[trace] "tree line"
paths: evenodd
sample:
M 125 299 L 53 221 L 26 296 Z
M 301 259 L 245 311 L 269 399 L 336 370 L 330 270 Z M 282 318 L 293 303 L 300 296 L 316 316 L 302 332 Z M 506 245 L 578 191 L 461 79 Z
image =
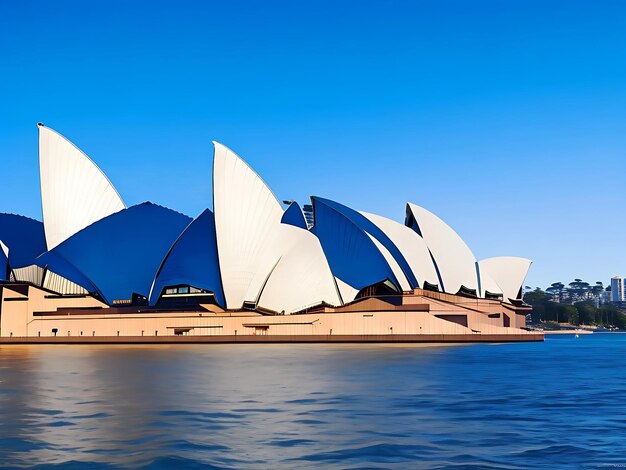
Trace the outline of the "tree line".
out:
M 544 292 L 551 296 L 553 301 L 561 303 L 570 303 L 593 300 L 598 304 L 604 291 L 610 291 L 610 285 L 605 288 L 601 280 L 592 285 L 580 279 L 575 279 L 566 286 L 561 282 L 557 282 L 550 285 Z
M 564 323 L 569 323 L 573 325 L 591 325 L 626 329 L 626 310 L 608 302 L 610 286 L 606 287 L 599 281 L 594 284 L 587 283 L 578 278 L 566 285 L 560 282 L 554 283 L 544 290 L 538 287 L 534 289 L 527 286 L 523 297 L 525 302 L 533 307 L 532 318 L 533 323 L 549 322 Z

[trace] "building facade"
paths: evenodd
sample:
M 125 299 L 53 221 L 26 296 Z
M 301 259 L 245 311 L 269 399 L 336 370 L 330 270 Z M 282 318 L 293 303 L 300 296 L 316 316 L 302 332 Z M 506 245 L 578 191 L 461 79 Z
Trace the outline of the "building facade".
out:
M 623 278 L 616 276 L 611 278 L 611 299 L 610 299 L 612 303 L 617 303 L 624 302 L 624 291 Z
M 484 316 L 485 324 L 522 332 L 524 311 L 520 290 L 532 261 L 516 257 L 499 257 L 477 260 L 460 236 L 436 215 L 413 203 L 406 204 L 403 224 L 382 216 L 352 209 L 338 202 L 313 195 L 303 211 L 296 201 L 281 202 L 256 172 L 230 148 L 214 141 L 212 211 L 207 209 L 195 219 L 150 202 L 127 207 L 116 189 L 96 164 L 66 138 L 39 123 L 39 149 L 43 222 L 8 214 L 0 214 L 0 242 L 6 306 L 42 291 L 29 314 L 29 328 L 18 327 L 12 320 L 25 316 L 25 312 L 8 319 L 10 307 L 3 308 L 0 336 L 51 335 L 52 328 L 42 326 L 64 308 L 84 308 L 67 312 L 75 327 L 64 321 L 53 329 L 75 336 L 97 331 L 87 326 L 118 315 L 117 327 L 97 328 L 101 331 L 131 332 L 134 337 L 161 330 L 159 334 L 201 331 L 200 326 L 185 325 L 176 320 L 171 328 L 146 323 L 141 329 L 136 321 L 149 311 L 158 322 L 164 311 L 195 311 L 223 318 L 238 312 L 246 312 L 235 329 L 242 334 L 247 316 L 330 315 L 325 322 L 335 325 L 332 314 L 354 312 L 351 308 L 367 299 L 380 299 L 375 315 L 426 315 L 424 309 L 412 310 L 416 297 L 433 312 L 442 301 L 452 313 L 435 318 L 465 328 L 465 333 L 481 330 L 479 319 Z M 467 309 L 467 298 L 485 311 L 477 317 Z

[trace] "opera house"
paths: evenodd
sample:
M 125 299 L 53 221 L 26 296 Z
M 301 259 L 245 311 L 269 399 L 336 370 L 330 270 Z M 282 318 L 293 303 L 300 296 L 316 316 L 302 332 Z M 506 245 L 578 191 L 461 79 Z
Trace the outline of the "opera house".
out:
M 150 202 L 127 207 L 107 176 L 77 147 L 55 131 L 39 123 L 39 155 L 41 184 L 42 222 L 14 214 L 0 214 L 0 342 L 216 342 L 435 341 L 446 342 L 543 340 L 543 335 L 525 329 L 525 318 L 531 309 L 521 301 L 521 288 L 532 261 L 510 256 L 478 260 L 458 234 L 434 214 L 415 204 L 407 203 L 404 224 L 379 215 L 353 209 L 338 202 L 315 196 L 303 208 L 294 201 L 282 202 L 246 162 L 226 146 L 214 141 L 213 182 L 213 210 L 207 209 L 194 218 Z

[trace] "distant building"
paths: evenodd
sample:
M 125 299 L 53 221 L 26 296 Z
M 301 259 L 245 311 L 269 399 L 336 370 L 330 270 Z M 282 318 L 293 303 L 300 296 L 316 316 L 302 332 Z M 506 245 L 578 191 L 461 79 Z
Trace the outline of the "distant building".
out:
M 623 278 L 616 276 L 611 278 L 611 302 L 613 303 L 624 302 L 624 297 Z
M 611 292 L 608 290 L 602 290 L 604 291 L 600 293 L 598 297 L 599 302 L 598 303 L 599 305 L 603 305 L 611 302 Z

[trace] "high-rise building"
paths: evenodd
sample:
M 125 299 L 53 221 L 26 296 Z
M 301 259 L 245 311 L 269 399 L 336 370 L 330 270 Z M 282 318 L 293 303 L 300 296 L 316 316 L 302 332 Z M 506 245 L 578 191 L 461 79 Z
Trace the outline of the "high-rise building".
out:
M 617 276 L 611 278 L 611 302 L 615 303 L 624 301 L 624 297 L 623 278 L 618 276 Z

